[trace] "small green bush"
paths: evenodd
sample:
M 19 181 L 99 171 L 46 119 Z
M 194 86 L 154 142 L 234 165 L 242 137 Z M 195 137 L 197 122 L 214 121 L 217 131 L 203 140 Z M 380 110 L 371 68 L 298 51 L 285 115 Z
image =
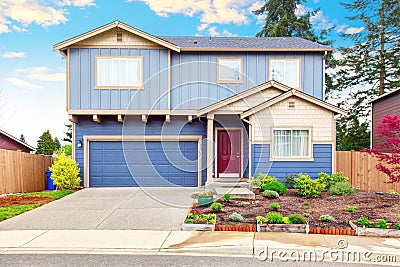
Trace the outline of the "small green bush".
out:
M 51 178 L 54 184 L 57 188 L 62 190 L 67 189 L 75 189 L 80 187 L 81 180 L 78 175 L 80 170 L 77 163 L 73 160 L 63 154 L 59 154 L 52 166 L 49 168 L 52 172 Z
M 332 174 L 329 179 L 329 187 L 333 185 L 334 185 L 339 182 L 348 183 L 350 182 L 350 179 L 343 174 L 342 172 L 337 172 L 339 173 Z
M 390 227 L 386 220 L 382 219 L 377 219 L 375 225 L 377 228 L 386 229 L 390 228 Z
M 310 202 L 309 201 L 305 201 L 304 200 L 303 205 L 308 206 L 310 205 Z
M 394 224 L 394 228 L 398 230 L 400 230 L 400 222 L 396 222 L 398 223 Z
M 387 192 L 387 194 L 394 195 L 400 195 L 399 193 L 394 190 L 391 190 Z
M 304 213 L 303 216 L 306 217 L 310 217 L 310 213 Z
M 237 222 L 242 222 L 244 220 L 243 216 L 235 212 L 233 214 L 229 215 L 228 219 L 230 220 L 228 221 Z
M 347 208 L 348 213 L 349 212 L 353 212 L 357 210 L 358 208 L 359 207 L 355 206 L 348 205 Z
M 279 194 L 276 192 L 271 190 L 267 190 L 262 193 L 264 197 L 271 198 L 269 199 L 274 199 L 279 198 Z
M 267 190 L 271 190 L 276 192 L 280 195 L 285 195 L 287 191 L 287 190 L 286 186 L 282 183 L 277 181 L 272 181 L 266 184 L 262 185 L 262 189 L 263 191 Z
M 355 189 L 352 188 L 348 183 L 342 182 L 338 182 L 334 184 L 328 189 L 329 194 L 334 195 L 338 195 L 347 196 L 351 195 L 355 193 Z
M 280 204 L 276 202 L 272 202 L 270 205 L 270 208 L 275 211 L 280 209 Z
M 222 204 L 217 202 L 213 202 L 215 203 L 212 203 L 210 207 L 213 212 L 217 212 L 221 210 L 222 208 Z
M 229 202 L 230 202 L 231 198 L 231 195 L 227 193 L 223 195 L 223 197 L 224 201 Z
M 294 188 L 297 189 L 297 194 L 303 196 L 316 198 L 326 188 L 326 183 L 321 179 L 312 180 L 309 175 L 301 173 L 300 173 L 297 178 L 294 179 Z
M 303 215 L 299 214 L 290 214 L 288 217 L 289 223 L 292 224 L 304 224 L 306 221 L 305 217 Z
M 322 183 L 323 185 L 324 183 L 327 188 L 329 185 L 330 175 L 326 173 L 322 172 L 319 172 L 317 178 L 318 182 Z
M 282 224 L 283 222 L 283 217 L 280 213 L 276 212 L 268 212 L 266 215 L 267 222 L 271 224 Z
M 256 178 L 252 178 L 250 182 L 252 186 L 256 186 L 257 187 L 262 188 L 262 185 L 266 184 L 272 181 L 277 181 L 277 179 L 275 177 L 267 175 L 268 174 L 259 173 L 257 177 Z
M 360 217 L 357 221 L 357 222 L 360 226 L 365 227 L 367 228 L 371 226 L 371 223 L 368 219 L 364 217 Z
M 296 177 L 296 175 L 290 174 L 291 175 L 286 175 L 284 179 L 284 182 L 283 182 L 288 189 L 293 189 L 294 187 L 294 180 Z
M 261 216 L 257 216 L 256 219 L 257 223 L 260 224 L 261 224 L 267 221 L 267 219 L 265 217 Z
M 321 215 L 319 219 L 320 221 L 325 222 L 335 222 L 334 216 L 333 218 L 331 215 Z

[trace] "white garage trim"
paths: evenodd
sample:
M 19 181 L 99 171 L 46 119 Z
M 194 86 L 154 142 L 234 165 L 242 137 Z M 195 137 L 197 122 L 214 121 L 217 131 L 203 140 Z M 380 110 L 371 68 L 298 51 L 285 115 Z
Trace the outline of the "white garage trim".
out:
M 83 136 L 84 144 L 84 187 L 89 187 L 89 146 L 91 141 L 117 141 L 121 142 L 126 141 L 159 141 L 163 142 L 190 141 L 198 141 L 198 187 L 201 187 L 202 183 L 202 136 L 193 136 L 189 135 L 179 136 L 170 136 L 166 135 L 162 136 L 123 136 L 119 135 L 117 136 Z

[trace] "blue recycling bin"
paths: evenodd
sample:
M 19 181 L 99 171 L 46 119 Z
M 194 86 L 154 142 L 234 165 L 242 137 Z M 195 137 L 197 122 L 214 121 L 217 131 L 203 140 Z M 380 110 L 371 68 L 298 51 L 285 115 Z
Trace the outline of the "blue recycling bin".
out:
M 56 188 L 56 186 L 54 184 L 52 179 L 51 178 L 52 173 L 51 170 L 47 170 L 46 172 L 47 180 L 47 185 L 46 189 L 49 190 L 55 190 Z

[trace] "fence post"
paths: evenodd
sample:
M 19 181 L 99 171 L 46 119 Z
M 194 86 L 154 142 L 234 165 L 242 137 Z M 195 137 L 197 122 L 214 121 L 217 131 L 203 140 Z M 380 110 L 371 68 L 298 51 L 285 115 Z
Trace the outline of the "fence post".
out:
M 351 150 L 351 154 L 350 167 L 350 177 L 352 186 L 354 186 L 354 177 L 355 177 L 354 173 L 355 169 L 354 166 L 355 162 L 354 161 L 355 151 L 353 150 Z

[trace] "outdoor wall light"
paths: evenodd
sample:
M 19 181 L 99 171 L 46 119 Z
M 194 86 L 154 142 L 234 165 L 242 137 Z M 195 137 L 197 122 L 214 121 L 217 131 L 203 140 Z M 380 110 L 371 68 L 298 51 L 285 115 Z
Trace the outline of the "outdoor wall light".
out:
M 81 148 L 82 147 L 82 143 L 81 140 L 78 140 L 77 145 L 78 148 Z

